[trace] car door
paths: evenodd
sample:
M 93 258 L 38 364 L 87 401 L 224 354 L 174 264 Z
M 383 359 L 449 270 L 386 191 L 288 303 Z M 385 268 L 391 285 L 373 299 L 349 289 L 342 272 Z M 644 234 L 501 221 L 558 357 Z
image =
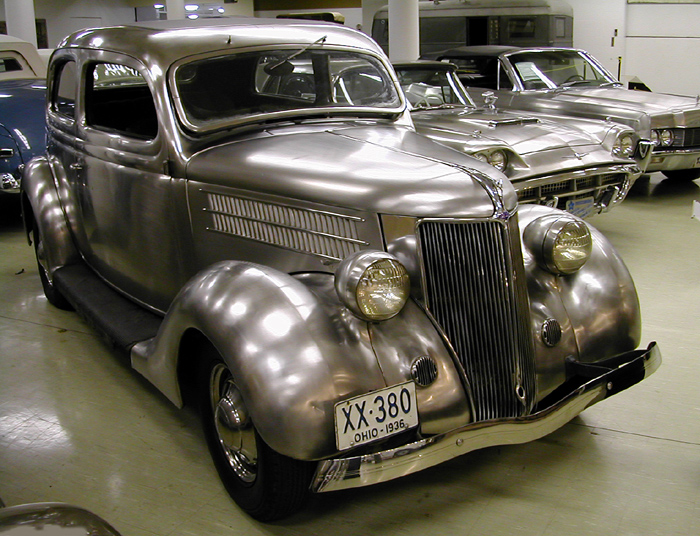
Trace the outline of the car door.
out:
M 70 206 L 73 232 L 82 256 L 99 275 L 114 287 L 155 310 L 165 311 L 182 284 L 182 266 L 177 226 L 174 222 L 172 180 L 167 174 L 167 151 L 159 125 L 152 89 L 146 69 L 132 59 L 101 51 L 99 60 L 87 58 L 71 68 L 79 83 L 75 98 L 75 125 L 60 148 L 54 150 L 63 154 L 59 161 L 70 163 L 62 169 Z M 67 105 L 58 99 L 59 89 L 54 107 L 70 111 Z

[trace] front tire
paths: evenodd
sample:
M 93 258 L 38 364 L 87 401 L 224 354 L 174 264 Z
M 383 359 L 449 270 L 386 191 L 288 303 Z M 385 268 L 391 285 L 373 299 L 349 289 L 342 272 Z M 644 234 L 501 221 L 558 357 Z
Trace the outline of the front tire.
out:
M 289 516 L 300 509 L 308 495 L 309 486 L 313 472 L 313 464 L 292 459 L 274 451 L 262 440 L 249 416 L 245 403 L 229 369 L 217 354 L 208 360 L 203 369 L 199 385 L 204 433 L 215 465 L 226 490 L 239 507 L 258 521 L 273 521 Z

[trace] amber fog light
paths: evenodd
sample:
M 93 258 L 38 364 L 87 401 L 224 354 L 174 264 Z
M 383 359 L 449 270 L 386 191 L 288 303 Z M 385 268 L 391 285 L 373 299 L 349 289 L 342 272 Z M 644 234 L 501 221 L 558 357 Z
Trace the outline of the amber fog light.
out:
M 589 228 L 586 223 L 567 215 L 553 215 L 541 217 L 535 220 L 526 227 L 523 237 L 525 243 L 536 259 L 540 267 L 557 275 L 566 275 L 575 273 L 583 267 L 591 255 L 593 241 Z
M 410 282 L 407 270 L 396 258 L 387 253 L 378 251 L 364 251 L 355 254 L 343 260 L 336 271 L 335 284 L 336 291 L 342 302 L 355 314 L 359 317 L 370 321 L 377 321 L 386 320 L 398 314 L 404 306 L 409 296 L 410 290 Z

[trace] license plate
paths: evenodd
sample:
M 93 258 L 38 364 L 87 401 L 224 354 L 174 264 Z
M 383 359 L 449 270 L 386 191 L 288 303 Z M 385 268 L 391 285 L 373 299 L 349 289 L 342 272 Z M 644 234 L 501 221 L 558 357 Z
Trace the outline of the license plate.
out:
M 402 432 L 418 425 L 418 416 L 414 382 L 401 384 L 356 397 L 337 403 L 335 407 L 336 442 L 339 450 L 344 450 L 361 445 Z
M 593 196 L 580 199 L 566 201 L 566 211 L 577 216 L 581 218 L 586 218 L 592 214 L 595 209 Z

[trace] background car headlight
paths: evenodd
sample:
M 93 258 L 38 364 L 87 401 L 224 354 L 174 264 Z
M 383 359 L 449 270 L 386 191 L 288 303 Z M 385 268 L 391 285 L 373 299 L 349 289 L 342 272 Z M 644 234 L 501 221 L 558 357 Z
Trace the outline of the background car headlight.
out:
M 593 242 L 589 227 L 586 223 L 567 215 L 549 215 L 536 219 L 527 226 L 524 232 L 523 239 L 528 248 L 534 255 L 540 267 L 556 275 L 566 275 L 575 273 L 582 268 L 590 257 Z
M 410 281 L 407 270 L 397 259 L 388 253 L 377 251 L 362 251 L 343 260 L 336 271 L 335 284 L 336 291 L 340 299 L 354 314 L 363 319 L 371 321 L 377 321 L 386 320 L 398 314 L 404 306 L 409 296 L 410 290 Z
M 667 129 L 662 130 L 653 130 L 651 133 L 651 140 L 655 145 L 660 146 L 665 146 L 667 147 L 672 145 L 674 141 L 674 136 L 673 131 Z
M 628 133 L 626 133 L 619 136 L 615 143 L 613 147 L 613 154 L 619 157 L 627 158 L 631 158 L 633 156 L 635 149 L 635 141 L 633 135 Z
M 507 168 L 508 162 L 508 158 L 505 152 L 501 150 L 496 150 L 489 152 L 483 152 L 475 153 L 473 156 L 482 161 L 486 162 L 502 172 Z

